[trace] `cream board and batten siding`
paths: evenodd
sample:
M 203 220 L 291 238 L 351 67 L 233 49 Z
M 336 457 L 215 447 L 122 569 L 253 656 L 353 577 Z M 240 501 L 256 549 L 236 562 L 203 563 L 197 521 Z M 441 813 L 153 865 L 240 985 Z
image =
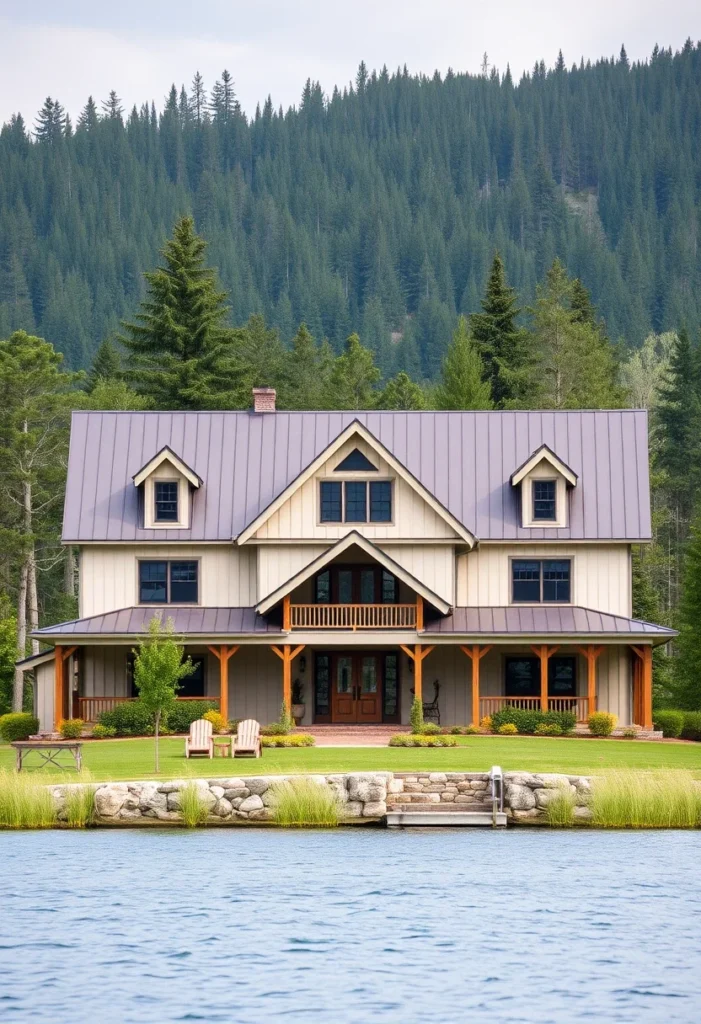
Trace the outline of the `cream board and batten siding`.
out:
M 257 547 L 257 566 L 258 580 L 257 584 L 259 601 L 265 598 L 328 549 L 328 545 L 261 545 Z
M 36 686 L 35 707 L 35 713 L 39 720 L 40 731 L 52 731 L 54 727 L 54 695 L 55 673 L 55 662 L 52 660 L 39 665 L 34 669 Z
M 628 617 L 632 614 L 630 547 L 625 544 L 580 544 L 498 545 L 484 544 L 468 554 L 458 556 L 457 575 L 457 604 L 471 606 L 505 606 L 511 604 L 511 579 L 510 560 L 515 559 L 550 559 L 567 558 L 572 560 L 572 583 L 571 604 Z
M 453 528 L 404 480 L 362 439 L 354 438 L 341 448 L 317 473 L 298 488 L 260 527 L 254 536 L 254 540 L 316 539 L 333 542 L 343 537 L 351 528 L 376 543 L 385 540 L 413 540 L 419 538 L 448 541 L 457 539 Z M 319 482 L 324 479 L 341 480 L 393 480 L 393 522 L 389 524 L 358 523 L 350 524 L 341 523 L 335 524 L 320 523 L 319 494 Z M 355 448 L 360 449 L 377 468 L 376 472 L 337 473 L 334 468 Z
M 138 604 L 138 560 L 198 560 L 200 564 L 199 575 L 199 604 L 211 607 L 234 607 L 255 605 L 257 598 L 256 575 L 256 554 L 253 548 L 238 548 L 228 545 L 131 544 L 127 545 L 86 545 L 80 551 L 80 616 L 84 617 L 101 614 Z M 144 606 L 146 611 L 155 607 L 168 609 L 166 605 Z

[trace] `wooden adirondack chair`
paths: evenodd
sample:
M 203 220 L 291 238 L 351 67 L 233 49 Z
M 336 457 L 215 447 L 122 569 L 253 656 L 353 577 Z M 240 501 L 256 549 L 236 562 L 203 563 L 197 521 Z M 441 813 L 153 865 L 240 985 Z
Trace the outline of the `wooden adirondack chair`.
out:
M 248 719 L 240 722 L 237 729 L 237 733 L 232 742 L 232 756 L 249 756 L 258 757 L 262 756 L 262 746 L 260 736 L 260 726 L 257 721 Z
M 200 719 L 191 723 L 189 735 L 185 740 L 185 754 L 186 758 L 197 755 L 207 756 L 213 759 L 213 730 L 211 721 Z

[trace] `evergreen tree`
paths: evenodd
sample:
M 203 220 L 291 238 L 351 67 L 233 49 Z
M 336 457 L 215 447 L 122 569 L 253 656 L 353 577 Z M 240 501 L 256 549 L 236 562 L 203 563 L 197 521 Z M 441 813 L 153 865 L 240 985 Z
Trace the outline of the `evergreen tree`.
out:
M 684 519 L 688 519 L 691 507 L 695 502 L 701 483 L 701 356 L 698 345 L 693 347 L 686 327 L 682 327 L 678 334 L 672 352 L 668 371 L 664 378 L 657 416 L 661 429 L 658 463 L 667 476 L 667 485 L 677 504 Z
M 122 372 L 121 359 L 116 347 L 108 338 L 99 346 L 87 378 L 87 390 L 91 392 L 100 381 L 119 379 Z
M 386 383 L 377 400 L 377 408 L 385 410 L 420 410 L 426 408 L 426 397 L 421 386 L 411 379 L 404 371 L 400 371 Z
M 497 251 L 493 258 L 485 295 L 482 301 L 482 312 L 472 314 L 469 319 L 472 335 L 478 347 L 485 369 L 485 378 L 489 383 L 494 404 L 499 409 L 522 402 L 528 378 L 529 342 L 528 332 L 518 326 L 516 322 L 521 311 L 517 305 L 515 291 L 507 285 L 503 263 L 500 255 Z
M 292 347 L 285 361 L 280 390 L 280 408 L 308 410 L 329 408 L 331 388 L 331 370 L 333 358 L 328 345 L 317 345 L 306 325 L 302 322 L 292 341 Z
M 692 522 L 689 539 L 686 546 L 678 621 L 679 635 L 676 644 L 678 655 L 675 661 L 675 690 L 676 702 L 679 707 L 689 710 L 701 710 L 701 673 L 698 668 L 701 663 L 701 630 L 698 626 L 701 622 L 701 504 L 698 504 Z
M 451 344 L 443 362 L 441 380 L 435 390 L 435 398 L 436 408 L 447 410 L 481 410 L 493 408 L 489 383 L 483 379 L 484 369 L 478 348 L 470 334 L 467 320 L 462 315 L 458 320 Z
M 375 365 L 372 352 L 363 346 L 357 334 L 351 334 L 346 341 L 344 351 L 335 361 L 331 375 L 331 388 L 333 408 L 360 410 L 373 408 L 377 397 L 375 387 L 381 377 L 381 372 Z
M 161 251 L 165 266 L 145 274 L 148 290 L 136 323 L 123 323 L 125 334 L 120 339 L 128 354 L 128 377 L 137 392 L 151 400 L 157 409 L 204 409 L 237 407 L 243 399 L 239 377 L 240 369 L 234 358 L 232 329 L 227 324 L 229 310 L 225 302 L 225 294 L 218 289 L 215 271 L 205 265 L 205 241 L 195 233 L 193 218 L 185 217 L 176 223 L 172 237 Z

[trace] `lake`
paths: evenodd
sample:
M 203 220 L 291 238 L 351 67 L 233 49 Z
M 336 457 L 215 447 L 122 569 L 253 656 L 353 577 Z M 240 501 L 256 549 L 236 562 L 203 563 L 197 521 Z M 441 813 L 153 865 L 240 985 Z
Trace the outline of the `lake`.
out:
M 0 915 L 0 1021 L 105 1022 L 256 1022 L 283 1019 L 293 1021 L 510 1022 L 693 1022 L 701 1018 L 701 833 L 514 830 L 441 830 L 399 831 L 357 828 L 307 832 L 244 828 L 240 829 L 0 833 L 2 900 Z

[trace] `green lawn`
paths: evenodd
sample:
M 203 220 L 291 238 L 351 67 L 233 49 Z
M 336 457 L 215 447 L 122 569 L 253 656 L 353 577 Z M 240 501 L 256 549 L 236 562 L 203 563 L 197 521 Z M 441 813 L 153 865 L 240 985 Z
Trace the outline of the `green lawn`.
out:
M 483 736 L 458 738 L 459 747 L 444 749 L 376 748 L 335 748 L 267 749 L 261 760 L 239 758 L 233 763 L 228 759 L 185 759 L 183 738 L 165 738 L 160 741 L 161 778 L 191 776 L 218 777 L 305 772 L 329 773 L 334 772 L 378 770 L 405 771 L 487 771 L 496 763 L 506 770 L 587 774 L 611 768 L 671 768 L 692 770 L 701 776 L 701 744 L 634 741 Z M 154 776 L 154 741 L 149 739 L 86 742 L 83 748 L 85 766 L 95 781 L 150 778 Z M 0 769 L 14 765 L 14 751 L 4 745 L 0 747 Z

